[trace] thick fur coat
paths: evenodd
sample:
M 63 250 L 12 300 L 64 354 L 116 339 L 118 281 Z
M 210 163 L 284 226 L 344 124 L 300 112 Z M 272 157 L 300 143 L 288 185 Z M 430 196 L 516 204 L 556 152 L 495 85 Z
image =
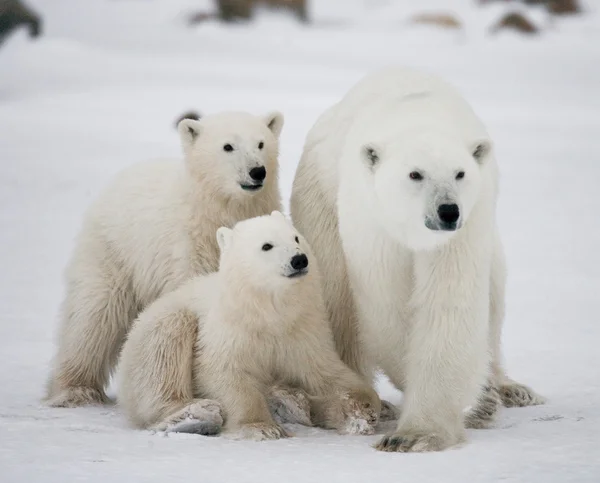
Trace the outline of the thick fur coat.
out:
M 268 399 L 277 385 L 304 390 L 310 396 L 311 418 L 314 424 L 350 433 L 371 434 L 378 419 L 380 404 L 378 396 L 360 376 L 344 365 L 335 350 L 321 294 L 320 276 L 307 243 L 279 212 L 238 223 L 234 229 L 222 228 L 217 232 L 222 254 L 219 272 L 195 278 L 175 291 L 160 298 L 138 317 L 123 349 L 120 370 L 119 404 L 136 427 L 169 430 L 183 425 L 186 430 L 192 425 L 196 431 L 205 434 L 217 431 L 224 420 L 227 434 L 249 439 L 276 439 L 287 435 L 286 431 L 272 418 Z
M 338 103 L 323 113 L 308 135 L 293 187 L 291 209 L 293 222 L 314 249 L 323 275 L 324 295 L 338 350 L 346 364 L 370 379 L 379 367 L 404 394 L 404 404 L 396 432 L 380 441 L 378 448 L 385 451 L 429 451 L 443 449 L 465 440 L 464 426 L 489 427 L 501 399 L 507 407 L 542 403 L 543 399 L 530 389 L 509 379 L 502 368 L 500 338 L 504 312 L 505 261 L 496 220 L 498 170 L 491 140 L 486 129 L 459 92 L 440 79 L 424 73 L 394 68 L 378 72 L 362 80 Z M 465 420 L 464 411 L 469 405 L 474 407 Z
M 283 116 L 276 112 L 260 117 L 240 112 L 226 112 L 197 120 L 183 119 L 179 125 L 185 162 L 163 161 L 139 164 L 122 172 L 88 210 L 66 273 L 66 295 L 61 311 L 58 346 L 47 394 L 49 404 L 58 407 L 70 407 L 106 401 L 105 389 L 127 332 L 140 310 L 165 293 L 170 292 L 195 275 L 218 270 L 219 252 L 214 233 L 222 226 L 232 227 L 238 221 L 280 209 L 280 196 L 278 188 L 278 140 L 283 124 Z

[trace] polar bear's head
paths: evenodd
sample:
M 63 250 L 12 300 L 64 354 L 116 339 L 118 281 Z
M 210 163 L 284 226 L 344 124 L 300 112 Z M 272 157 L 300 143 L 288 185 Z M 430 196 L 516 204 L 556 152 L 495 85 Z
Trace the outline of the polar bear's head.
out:
M 288 220 L 279 212 L 275 211 L 270 215 L 261 216 L 238 222 L 233 229 L 222 227 L 217 230 L 217 240 L 221 251 L 220 270 L 230 274 L 245 284 L 269 291 L 280 291 L 302 282 L 309 271 L 309 250 L 306 242 Z
M 353 184 L 359 183 L 359 188 L 377 220 L 390 235 L 413 250 L 431 249 L 448 241 L 465 225 L 478 199 L 481 189 L 485 189 L 484 174 L 491 149 L 491 142 L 485 138 L 466 141 L 453 134 L 436 131 L 409 130 L 389 136 L 375 137 L 355 148 L 359 158 L 355 163 L 355 179 Z
M 228 197 L 245 196 L 261 191 L 265 186 L 276 186 L 278 166 L 278 141 L 283 125 L 283 115 L 276 111 L 263 116 L 256 116 L 242 112 L 225 112 L 204 117 L 199 120 L 183 119 L 178 126 L 188 170 L 195 179 L 209 182 L 213 190 Z

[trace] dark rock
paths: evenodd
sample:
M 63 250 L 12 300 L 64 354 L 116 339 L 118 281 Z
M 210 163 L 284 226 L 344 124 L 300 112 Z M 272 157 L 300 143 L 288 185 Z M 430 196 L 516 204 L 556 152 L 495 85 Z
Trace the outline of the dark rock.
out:
M 452 14 L 440 13 L 422 13 L 414 16 L 410 19 L 410 23 L 415 24 L 431 25 L 436 26 L 447 29 L 462 29 L 462 24 L 460 20 Z
M 547 0 L 547 6 L 548 10 L 552 13 L 558 15 L 572 14 L 581 13 L 582 9 L 581 8 L 578 0 Z
M 511 30 L 530 35 L 539 33 L 539 28 L 523 15 L 522 13 L 512 12 L 503 16 L 491 29 L 491 33 L 494 34 L 501 30 Z
M 272 8 L 291 10 L 301 22 L 308 22 L 307 0 L 216 0 L 220 19 L 227 22 L 244 21 L 251 20 L 255 7 L 260 6 L 266 6 Z
M 42 23 L 40 17 L 35 12 L 25 5 L 19 0 L 0 0 L 0 45 L 8 36 L 13 30 L 21 26 L 27 27 L 30 37 L 35 38 L 41 35 Z

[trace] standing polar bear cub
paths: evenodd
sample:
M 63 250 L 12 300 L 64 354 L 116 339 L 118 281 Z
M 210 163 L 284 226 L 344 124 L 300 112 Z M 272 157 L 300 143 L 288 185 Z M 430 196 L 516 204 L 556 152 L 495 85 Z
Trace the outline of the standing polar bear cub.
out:
M 496 220 L 498 171 L 490 137 L 472 109 L 452 87 L 434 76 L 405 69 L 388 69 L 367 77 L 320 117 L 308 136 L 294 183 L 291 201 L 292 220 L 315 251 L 323 276 L 324 295 L 339 354 L 350 367 L 369 377 L 378 366 L 404 394 L 404 404 L 396 432 L 382 440 L 377 447 L 384 451 L 429 451 L 443 449 L 464 440 L 464 426 L 487 427 L 501 400 L 506 406 L 522 406 L 544 402 L 532 390 L 507 378 L 501 365 L 500 339 L 504 305 L 505 265 Z M 463 411 L 467 406 L 475 406 L 465 421 Z
M 215 271 L 218 267 L 219 253 L 214 234 L 220 226 L 232 226 L 238 221 L 280 209 L 280 197 L 278 189 L 278 140 L 283 124 L 283 116 L 276 112 L 260 117 L 241 112 L 228 112 L 205 117 L 198 121 L 186 119 L 178 123 L 184 154 L 184 163 L 169 161 L 139 164 L 121 173 L 88 211 L 66 274 L 66 296 L 62 308 L 57 354 L 48 387 L 48 401 L 51 406 L 69 407 L 106 401 L 105 388 L 114 367 L 124 338 L 139 311 L 161 295 L 174 289 L 194 275 Z
M 178 289 L 160 298 L 138 317 L 123 348 L 120 367 L 119 402 L 135 427 L 177 430 L 182 427 L 205 434 L 217 432 L 224 418 L 226 431 L 247 439 L 276 439 L 286 436 L 285 430 L 274 421 L 270 412 L 267 395 L 276 384 L 304 389 L 311 398 L 311 418 L 314 424 L 353 433 L 371 434 L 378 418 L 381 404 L 376 393 L 361 377 L 344 365 L 335 350 L 322 298 L 319 276 L 307 244 L 280 212 L 240 222 L 232 229 L 221 227 L 217 233 L 221 256 L 219 272 L 194 278 Z

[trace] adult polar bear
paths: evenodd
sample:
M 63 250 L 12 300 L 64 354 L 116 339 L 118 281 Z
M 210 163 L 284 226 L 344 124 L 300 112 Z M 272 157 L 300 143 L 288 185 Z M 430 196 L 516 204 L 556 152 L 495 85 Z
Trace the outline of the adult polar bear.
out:
M 394 67 L 368 76 L 321 116 L 308 135 L 292 190 L 291 207 L 293 222 L 314 249 L 324 277 L 324 293 L 339 353 L 350 367 L 371 378 L 377 365 L 404 394 L 403 410 L 395 433 L 382 439 L 377 448 L 386 451 L 430 451 L 443 449 L 464 440 L 464 408 L 475 405 L 465 424 L 483 428 L 490 423 L 501 399 L 506 406 L 524 406 L 544 402 L 530 389 L 509 379 L 501 366 L 500 340 L 504 309 L 505 262 L 496 223 L 498 172 L 488 132 L 459 93 L 436 76 Z

